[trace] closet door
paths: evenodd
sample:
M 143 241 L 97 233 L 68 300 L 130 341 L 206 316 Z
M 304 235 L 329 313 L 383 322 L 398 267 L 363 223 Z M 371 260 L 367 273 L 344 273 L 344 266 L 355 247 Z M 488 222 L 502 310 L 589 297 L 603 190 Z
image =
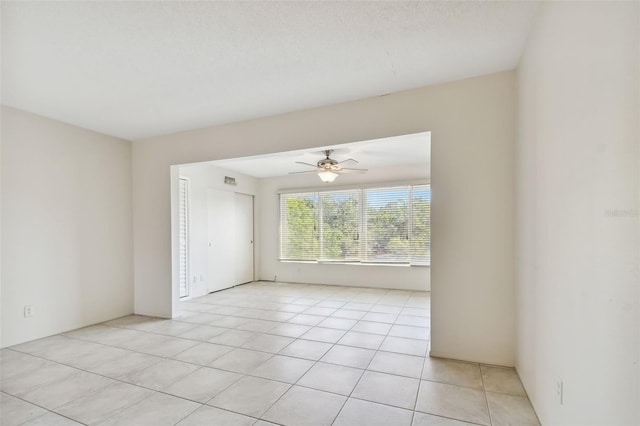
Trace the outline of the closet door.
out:
M 254 203 L 253 196 L 239 193 L 235 193 L 235 248 L 236 284 L 240 284 L 250 282 L 254 280 L 254 214 L 253 205 Z
M 233 192 L 217 190 L 209 188 L 208 193 L 207 207 L 208 223 L 208 291 L 211 292 L 231 287 L 236 284 L 235 251 L 235 196 Z

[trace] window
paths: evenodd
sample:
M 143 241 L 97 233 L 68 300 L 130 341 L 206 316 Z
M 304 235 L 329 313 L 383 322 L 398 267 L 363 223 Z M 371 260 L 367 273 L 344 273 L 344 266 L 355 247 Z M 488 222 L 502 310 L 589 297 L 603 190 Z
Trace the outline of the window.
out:
M 429 185 L 389 187 L 285 194 L 280 194 L 280 260 L 298 261 L 415 264 L 430 265 L 430 208 L 431 194 Z

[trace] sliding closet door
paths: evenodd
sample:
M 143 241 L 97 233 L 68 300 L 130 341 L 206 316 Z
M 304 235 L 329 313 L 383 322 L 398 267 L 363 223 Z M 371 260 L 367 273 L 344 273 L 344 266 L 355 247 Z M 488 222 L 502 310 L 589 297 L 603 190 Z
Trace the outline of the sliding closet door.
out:
M 235 285 L 235 252 L 234 248 L 235 240 L 235 194 L 231 192 L 212 189 L 208 189 L 208 200 L 207 204 L 208 224 L 208 292 L 225 289 Z
M 236 284 L 240 284 L 250 282 L 254 280 L 254 227 L 253 196 L 244 194 L 236 193 L 235 196 L 235 229 L 236 233 L 235 237 L 236 251 L 236 257 L 235 261 L 236 271 Z

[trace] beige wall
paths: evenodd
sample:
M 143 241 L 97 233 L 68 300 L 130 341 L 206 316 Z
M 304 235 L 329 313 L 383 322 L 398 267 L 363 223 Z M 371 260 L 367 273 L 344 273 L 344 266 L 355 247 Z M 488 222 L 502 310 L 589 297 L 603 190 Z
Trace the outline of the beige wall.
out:
M 640 230 L 639 199 L 640 138 L 639 2 L 548 2 L 542 6 L 518 71 L 519 105 L 517 172 L 518 187 L 517 208 L 517 369 L 542 423 L 552 425 L 623 425 L 640 424 L 639 368 L 639 260 L 638 234 Z M 558 381 L 563 381 L 564 399 L 562 405 L 556 392 Z
M 2 111 L 2 168 L 1 172 L 2 226 L 2 347 L 8 346 L 129 314 L 133 311 L 132 213 L 131 190 L 131 143 L 3 106 Z M 34 315 L 25 319 L 23 313 L 24 305 L 33 305 Z
M 432 301 L 432 353 L 441 356 L 507 365 L 514 364 L 514 260 L 513 256 L 514 204 L 515 72 L 504 72 L 385 96 L 244 122 L 186 132 L 133 142 L 135 312 L 143 314 L 171 316 L 173 308 L 171 269 L 170 165 L 302 149 L 426 131 L 432 131 L 432 260 L 431 275 Z

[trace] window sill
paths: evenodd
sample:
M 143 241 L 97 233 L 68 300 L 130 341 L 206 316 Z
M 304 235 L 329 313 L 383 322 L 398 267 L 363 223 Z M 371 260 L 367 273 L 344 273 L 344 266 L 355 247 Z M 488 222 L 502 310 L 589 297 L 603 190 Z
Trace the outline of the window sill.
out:
M 290 260 L 279 260 L 279 262 L 284 263 L 307 264 L 330 265 L 339 265 L 362 266 L 378 266 L 401 267 L 430 267 L 430 264 L 420 264 L 398 263 L 386 263 L 382 262 L 378 263 L 374 262 L 355 262 L 333 261 Z

